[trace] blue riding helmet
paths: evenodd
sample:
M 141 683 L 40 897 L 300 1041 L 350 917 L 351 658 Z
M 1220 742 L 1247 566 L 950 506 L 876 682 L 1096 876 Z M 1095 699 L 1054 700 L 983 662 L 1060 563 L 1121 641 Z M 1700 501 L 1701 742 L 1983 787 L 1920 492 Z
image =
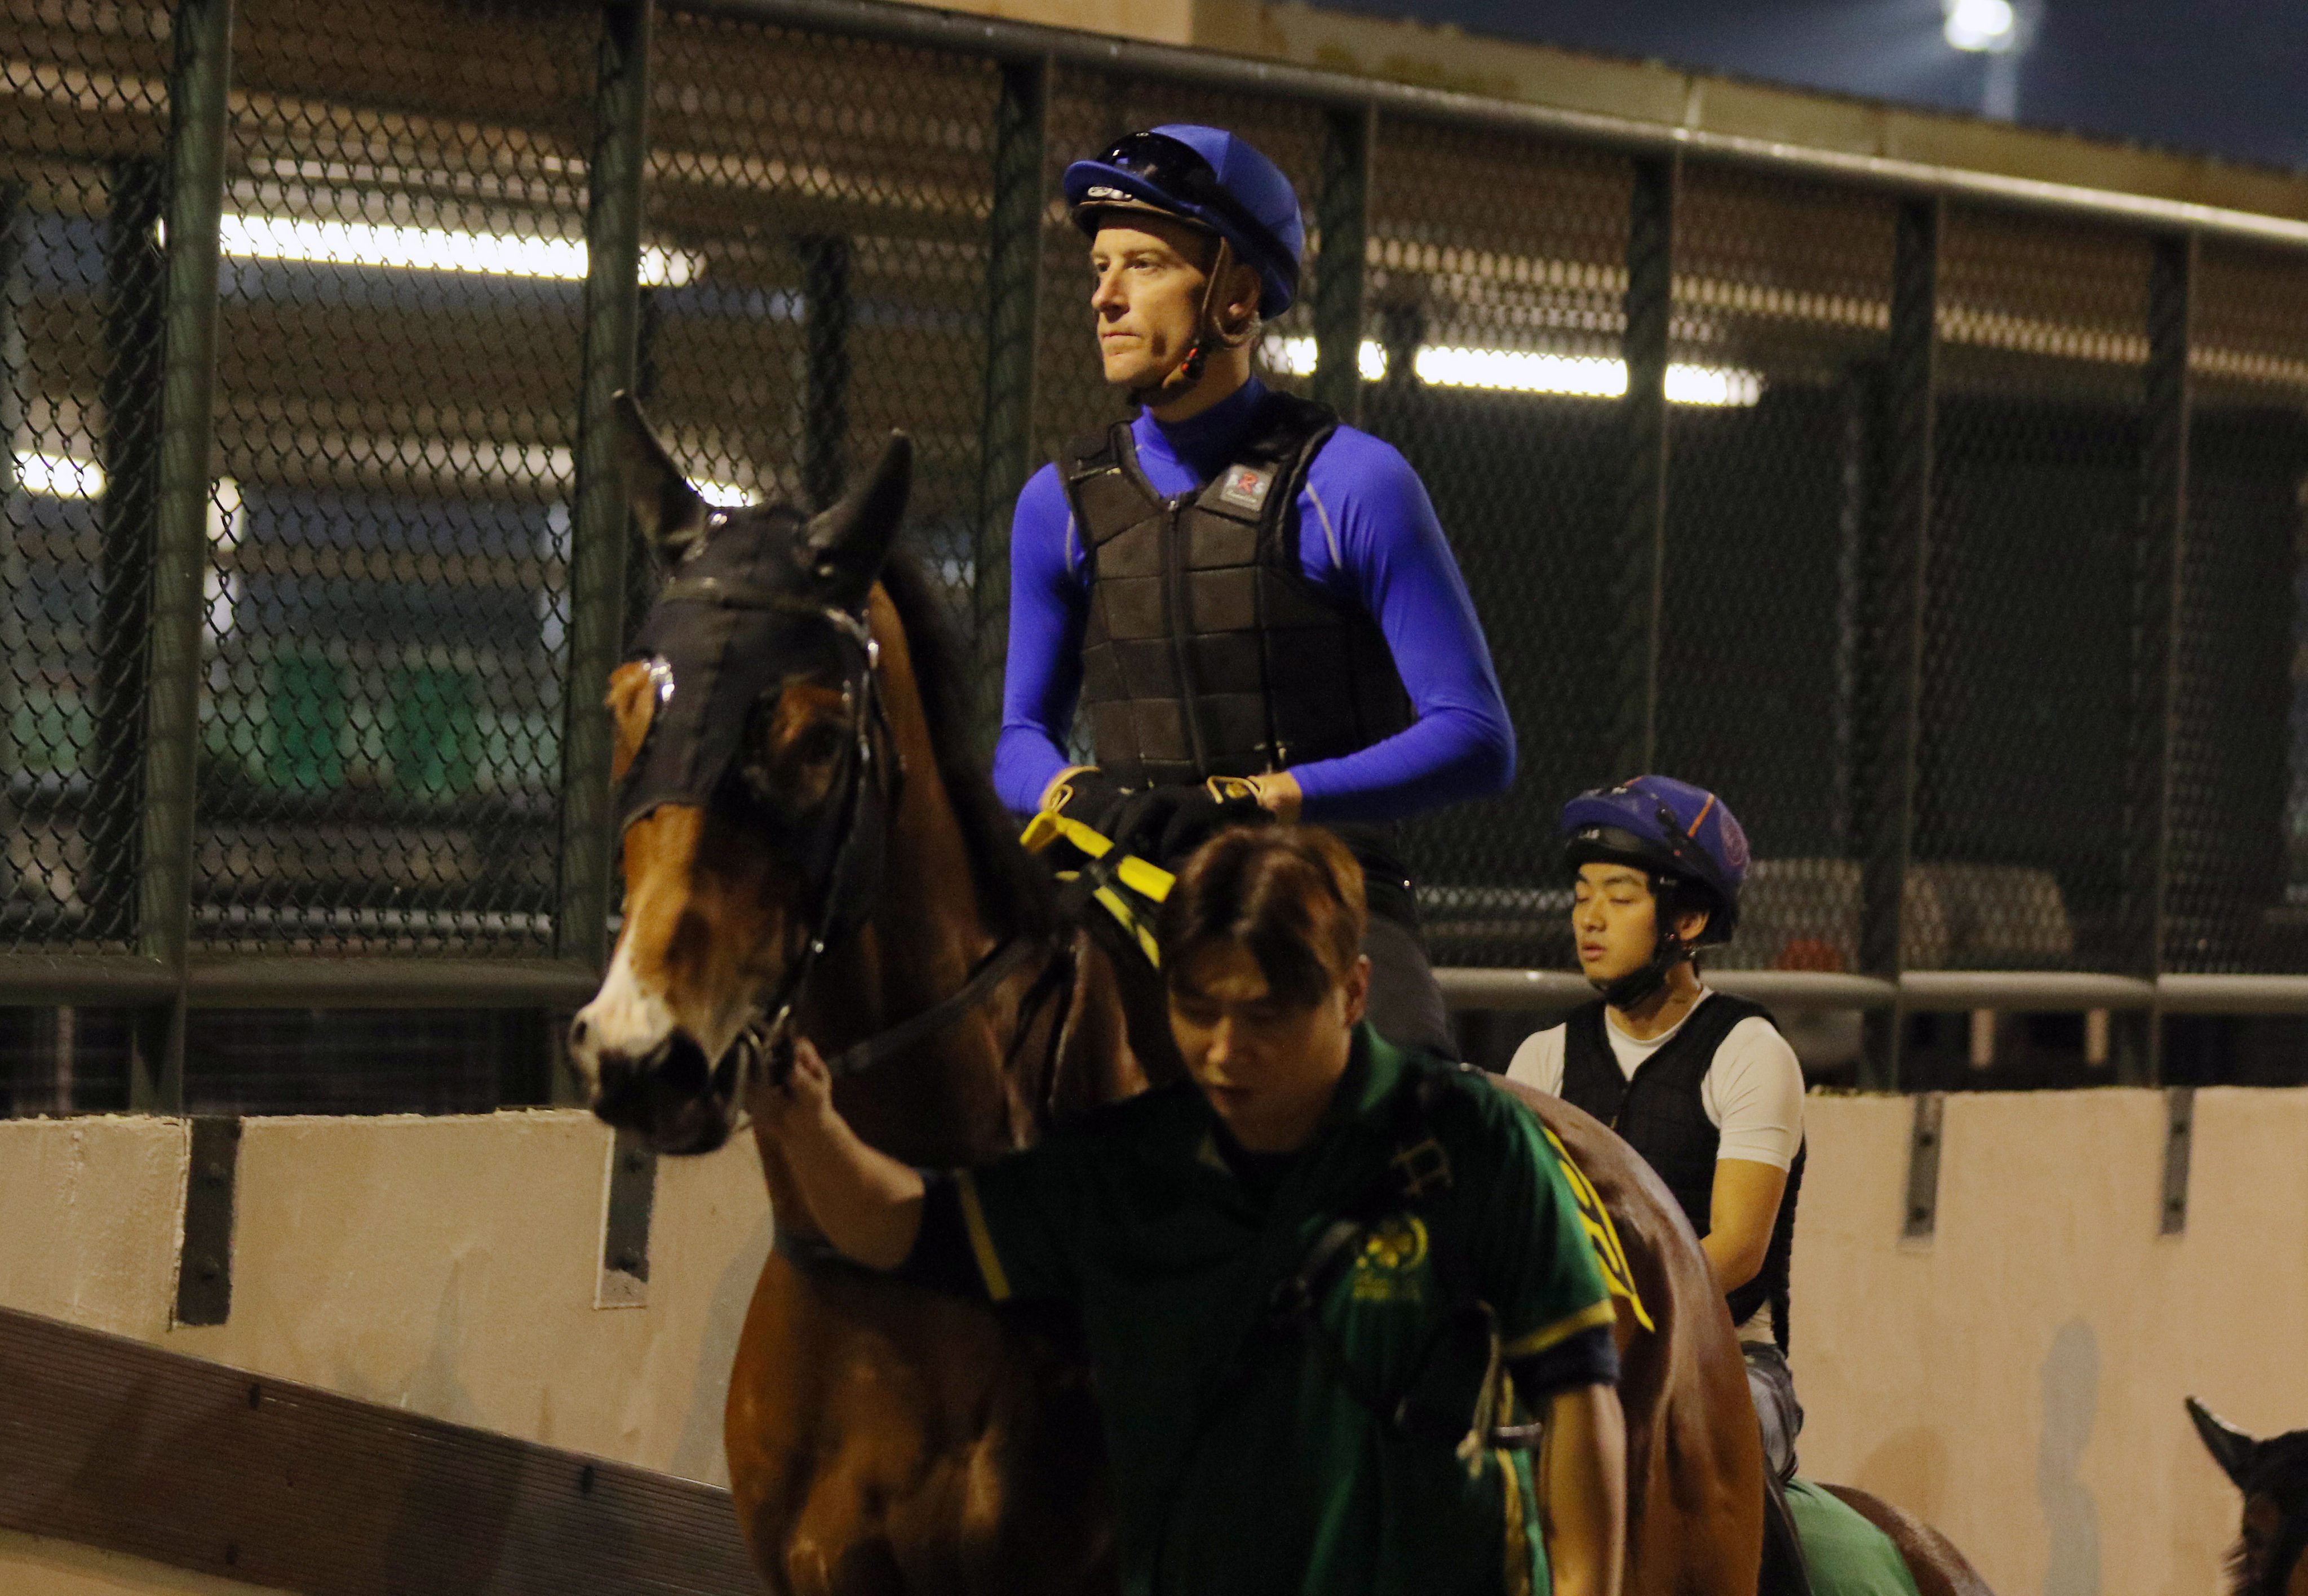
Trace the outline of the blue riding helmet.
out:
M 1167 125 L 1125 136 L 1096 159 L 1072 163 L 1063 175 L 1063 189 L 1078 227 L 1094 237 L 1103 209 L 1144 207 L 1179 217 L 1219 235 L 1262 279 L 1261 315 L 1270 319 L 1280 315 L 1296 299 L 1305 244 L 1304 224 L 1294 187 L 1281 169 L 1249 142 L 1224 130 L 1193 125 Z
M 1695 884 L 1712 900 L 1708 924 L 1693 945 L 1728 942 L 1738 920 L 1740 890 L 1750 861 L 1748 843 L 1738 820 L 1714 793 L 1663 775 L 1644 775 L 1615 786 L 1582 793 L 1564 806 L 1558 826 L 1567 862 L 1574 872 L 1583 863 L 1600 860 L 1626 863 L 1658 876 Z

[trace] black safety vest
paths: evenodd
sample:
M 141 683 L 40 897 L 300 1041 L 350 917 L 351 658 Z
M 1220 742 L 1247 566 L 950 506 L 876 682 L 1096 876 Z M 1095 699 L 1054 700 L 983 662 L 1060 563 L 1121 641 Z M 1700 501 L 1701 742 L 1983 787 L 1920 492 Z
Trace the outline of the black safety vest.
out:
M 1413 711 L 1378 623 L 1358 603 L 1342 603 L 1309 581 L 1299 564 L 1296 503 L 1313 458 L 1339 425 L 1329 409 L 1276 391 L 1262 399 L 1231 462 L 1198 492 L 1166 499 L 1142 474 L 1127 423 L 1071 444 L 1063 466 L 1065 490 L 1092 572 L 1080 699 L 1100 767 L 1132 786 L 1197 783 L 1212 775 L 1248 776 L 1354 753 L 1411 725 Z
M 1606 1036 L 1606 1005 L 1598 999 L 1572 1012 L 1566 1020 L 1563 1098 L 1610 1126 L 1652 1166 L 1702 1238 L 1711 1231 L 1711 1195 L 1721 1133 L 1706 1117 L 1702 1084 L 1720 1046 L 1735 1025 L 1752 1016 L 1772 1020 L 1767 1009 L 1717 992 L 1705 999 L 1672 1038 L 1639 1065 L 1632 1080 L 1623 1073 Z M 1770 1304 L 1774 1338 L 1783 1350 L 1788 1345 L 1788 1296 L 1793 1228 L 1808 1148 L 1798 1146 L 1761 1268 L 1754 1279 L 1727 1295 L 1733 1323 L 1743 1325 L 1762 1305 Z

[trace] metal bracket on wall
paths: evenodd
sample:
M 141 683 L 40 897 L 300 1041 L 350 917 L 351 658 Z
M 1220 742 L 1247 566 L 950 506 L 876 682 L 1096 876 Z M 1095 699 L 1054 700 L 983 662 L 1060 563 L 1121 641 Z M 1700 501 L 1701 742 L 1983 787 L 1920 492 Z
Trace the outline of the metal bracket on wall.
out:
M 183 1208 L 182 1240 L 173 1323 L 180 1326 L 220 1325 L 228 1322 L 231 1306 L 231 1273 L 237 1152 L 243 1126 L 237 1117 L 203 1117 L 191 1120 L 190 1153 Z
M 1931 1239 L 1935 1231 L 1945 1094 L 1937 1091 L 1919 1094 L 1914 1099 L 1914 1115 L 1909 1145 L 1907 1193 L 1902 1231 L 1904 1240 L 1925 1241 Z
M 2166 1091 L 2167 1113 L 2159 1229 L 2161 1235 L 2181 1235 L 2186 1229 L 2192 1152 L 2194 1087 L 2175 1087 Z
M 598 1309 L 646 1307 L 650 1238 L 658 1155 L 633 1133 L 619 1132 L 610 1144 L 604 1191 L 602 1253 L 595 1303 Z

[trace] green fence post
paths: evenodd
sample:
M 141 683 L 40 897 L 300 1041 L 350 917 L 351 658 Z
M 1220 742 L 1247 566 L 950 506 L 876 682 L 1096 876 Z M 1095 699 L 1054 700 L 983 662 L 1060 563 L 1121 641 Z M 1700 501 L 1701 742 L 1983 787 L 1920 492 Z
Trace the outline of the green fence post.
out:
M 840 496 L 845 478 L 848 390 L 851 375 L 850 349 L 852 247 L 848 237 L 838 235 L 805 235 L 796 240 L 803 273 L 805 369 L 802 424 L 802 479 L 805 496 L 814 509 L 829 506 Z
M 1050 64 L 1046 57 L 1003 64 L 992 162 L 993 200 L 988 238 L 986 378 L 971 598 L 974 655 L 977 664 L 974 730 L 981 751 L 990 757 L 1001 720 L 1001 684 L 1006 663 L 1011 522 L 1017 497 L 1035 467 L 1033 427 L 1038 343 Z
M 151 651 L 166 360 L 168 264 L 159 237 L 168 193 L 168 160 L 158 156 L 133 156 L 113 162 L 108 170 L 104 249 L 102 494 L 92 691 L 94 740 L 86 755 L 90 800 L 81 820 L 90 863 L 82 888 L 94 935 L 106 942 L 133 941 L 139 936 L 139 874 L 148 693 L 159 680 Z M 190 26 L 188 10 L 177 20 L 180 34 Z
M 141 951 L 178 972 L 177 996 L 166 1014 L 146 1024 L 131 1082 L 131 1105 L 148 1111 L 177 1112 L 184 1107 L 185 975 L 190 941 L 200 677 L 211 486 L 220 249 L 234 9 L 232 0 L 183 0 L 175 16 L 165 272 L 165 327 L 150 595 L 150 671 L 142 764 Z
M 1665 531 L 1667 431 L 1666 382 L 1668 365 L 1675 202 L 1680 170 L 1679 156 L 1638 160 L 1631 199 L 1623 352 L 1627 382 L 1622 411 L 1622 501 L 1613 572 L 1614 681 L 1607 744 L 1614 779 L 1625 779 L 1649 770 L 1655 757 Z
M 1312 393 L 1351 425 L 1360 420 L 1362 380 L 1359 367 L 1365 315 L 1365 288 L 1372 162 L 1376 146 L 1376 111 L 1374 104 L 1334 108 L 1328 113 L 1316 211 L 1320 246 L 1311 298 L 1317 357 Z
M 1897 983 L 1903 963 L 1902 910 L 1914 841 L 1928 556 L 1932 519 L 1936 384 L 1937 268 L 1943 207 L 1936 198 L 1903 203 L 1898 214 L 1888 346 L 1883 377 L 1880 483 L 1863 552 L 1861 693 L 1856 725 L 1861 729 L 1855 808 L 1862 869 L 1860 972 Z M 1897 1089 L 1905 1013 L 1896 1006 L 1867 1013 L 1859 1083 L 1875 1090 Z
M 17 286 L 23 262 L 24 188 L 19 184 L 0 182 L 0 501 L 16 493 L 19 486 L 15 450 L 23 421 L 23 393 L 19 384 L 30 376 L 16 302 Z M 7 663 L 26 659 L 27 637 L 20 595 L 27 591 L 27 575 L 19 540 L 12 536 L 0 542 L 0 745 L 13 748 L 13 758 L 22 761 L 27 751 L 14 740 L 15 714 L 27 698 L 22 670 Z
M 2131 737 L 2123 893 L 2123 927 L 2127 972 L 2154 981 L 2166 962 L 2172 848 L 2173 768 L 2179 708 L 2179 631 L 2187 544 L 2192 393 L 2189 371 L 2197 246 L 2192 234 L 2157 238 L 2151 263 L 2141 457 L 2142 509 L 2136 551 L 2134 603 L 2134 680 L 2130 713 Z M 2126 1084 L 2155 1084 L 2161 1075 L 2161 1014 L 2154 1009 L 2131 1018 L 2129 1045 L 2116 1050 L 2117 1077 Z
M 617 452 L 614 398 L 634 383 L 643 179 L 648 149 L 649 62 L 652 18 L 651 0 L 627 0 L 603 7 L 595 103 L 596 133 L 589 180 L 588 251 L 575 493 L 568 577 L 571 611 L 567 674 L 563 684 L 564 723 L 559 885 L 555 942 L 560 957 L 596 971 L 606 966 L 613 843 L 608 798 L 613 729 L 600 699 L 624 648 L 628 513 Z

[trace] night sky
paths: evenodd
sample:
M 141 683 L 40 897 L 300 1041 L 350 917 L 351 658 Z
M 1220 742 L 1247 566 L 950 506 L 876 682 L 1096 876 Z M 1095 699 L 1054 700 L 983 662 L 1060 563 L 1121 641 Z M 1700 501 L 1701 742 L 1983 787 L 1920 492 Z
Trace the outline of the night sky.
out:
M 2308 169 L 2308 0 L 2049 0 L 2033 48 L 2020 65 L 2020 121 L 2287 168 Z M 1984 94 L 1985 56 L 1956 53 L 1942 40 L 1941 0 L 1319 0 L 1326 8 L 1460 24 L 1466 30 L 1914 104 L 1977 112 Z

